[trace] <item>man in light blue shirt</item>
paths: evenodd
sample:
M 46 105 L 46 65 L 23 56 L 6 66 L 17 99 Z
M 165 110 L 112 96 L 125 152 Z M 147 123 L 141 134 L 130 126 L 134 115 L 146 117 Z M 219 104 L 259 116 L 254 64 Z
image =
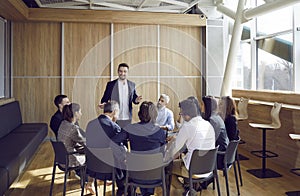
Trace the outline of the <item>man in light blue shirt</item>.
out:
M 164 94 L 161 94 L 157 104 L 158 111 L 158 115 L 156 121 L 157 124 L 163 129 L 167 131 L 171 131 L 173 130 L 175 125 L 174 120 L 174 116 L 172 111 L 166 107 L 169 102 L 170 99 L 168 95 Z

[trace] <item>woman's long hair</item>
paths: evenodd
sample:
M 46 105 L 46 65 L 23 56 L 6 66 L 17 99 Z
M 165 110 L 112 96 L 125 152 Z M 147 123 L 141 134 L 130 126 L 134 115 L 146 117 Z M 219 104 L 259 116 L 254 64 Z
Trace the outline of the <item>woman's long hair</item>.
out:
M 63 112 L 63 119 L 69 121 L 67 122 L 72 122 L 72 121 L 74 117 L 75 112 L 78 112 L 80 109 L 80 105 L 76 103 L 72 103 L 68 105 L 65 105 L 63 108 L 62 114 Z
M 202 100 L 204 105 L 205 111 L 203 115 L 202 115 L 204 119 L 209 121 L 210 118 L 212 114 L 213 113 L 218 110 L 217 109 L 218 107 L 217 102 L 215 98 L 211 96 L 206 96 L 202 97 Z
M 221 117 L 225 120 L 227 117 L 232 115 L 237 116 L 237 113 L 235 101 L 229 96 L 222 96 L 220 101 L 221 105 L 219 109 L 220 109 L 220 113 Z

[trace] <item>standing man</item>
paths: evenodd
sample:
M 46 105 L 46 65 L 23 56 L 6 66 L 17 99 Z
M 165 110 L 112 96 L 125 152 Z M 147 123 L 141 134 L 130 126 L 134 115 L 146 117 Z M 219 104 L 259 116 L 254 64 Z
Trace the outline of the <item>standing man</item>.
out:
M 69 98 L 65 95 L 57 95 L 54 100 L 54 104 L 55 104 L 58 110 L 56 112 L 51 118 L 50 123 L 50 127 L 54 133 L 57 139 L 58 131 L 59 127 L 61 123 L 63 120 L 62 110 L 65 105 L 69 105 L 70 103 Z
M 131 81 L 127 80 L 127 75 L 129 70 L 129 66 L 125 63 L 121 63 L 118 67 L 118 74 L 119 78 L 115 80 L 108 82 L 103 96 L 99 105 L 100 108 L 103 108 L 104 104 L 110 101 L 111 100 L 115 100 L 119 103 L 120 107 L 120 111 L 117 123 L 121 126 L 119 127 L 125 127 L 126 125 L 131 123 L 132 119 L 132 103 L 137 104 L 142 100 L 142 96 L 139 96 L 136 94 L 135 85 L 136 84 Z
M 158 115 L 156 121 L 157 124 L 163 129 L 167 131 L 171 131 L 173 130 L 175 125 L 174 120 L 174 116 L 172 111 L 166 107 L 169 102 L 170 99 L 168 95 L 164 94 L 161 94 L 157 104 L 158 111 Z

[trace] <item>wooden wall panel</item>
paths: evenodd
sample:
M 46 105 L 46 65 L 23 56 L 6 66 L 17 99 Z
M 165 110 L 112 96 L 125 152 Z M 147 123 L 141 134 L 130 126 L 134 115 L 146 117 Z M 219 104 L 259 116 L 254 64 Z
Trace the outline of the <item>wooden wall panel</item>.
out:
M 90 72 L 97 71 L 97 66 L 104 67 L 109 66 L 110 54 L 110 24 L 92 23 L 64 23 L 64 41 L 65 49 L 64 47 L 65 59 L 65 71 L 64 69 L 65 76 L 70 76 L 81 75 L 81 73 L 78 73 L 80 65 L 87 66 L 86 64 L 90 62 L 94 64 L 89 67 L 94 69 L 92 70 L 89 69 Z M 104 74 L 98 73 L 93 73 L 96 75 L 102 75 Z M 104 62 L 106 64 L 97 64 Z M 109 73 L 105 73 L 105 75 L 109 75 Z
M 157 76 L 157 29 L 157 25 L 145 25 L 123 24 L 114 24 L 114 50 L 113 54 L 114 60 L 114 76 L 117 76 L 117 68 L 118 64 L 124 62 L 128 64 L 130 68 L 130 76 Z
M 179 36 L 176 45 L 172 43 L 174 39 L 169 38 L 175 29 L 176 35 L 184 35 L 191 40 L 189 43 L 197 43 L 196 39 L 200 40 L 200 28 L 179 27 L 165 27 L 154 25 L 113 24 L 113 48 L 114 67 L 111 67 L 111 49 L 110 24 L 96 23 L 73 23 L 64 23 L 64 34 L 63 42 L 64 46 L 63 55 L 61 57 L 61 26 L 57 23 L 20 23 L 14 26 L 16 32 L 14 50 L 15 54 L 14 61 L 14 73 L 16 82 L 14 87 L 15 94 L 18 99 L 23 97 L 26 106 L 22 106 L 24 111 L 28 110 L 32 104 L 28 97 L 23 96 L 26 91 L 21 84 L 42 90 L 31 90 L 30 94 L 36 103 L 37 97 L 48 97 L 40 111 L 50 111 L 41 116 L 38 110 L 39 118 L 35 118 L 33 112 L 29 111 L 29 119 L 44 119 L 43 121 L 49 122 L 50 117 L 54 112 L 53 98 L 60 93 L 60 84 L 64 83 L 64 93 L 70 97 L 71 101 L 79 103 L 82 108 L 83 116 L 80 122 L 81 127 L 85 129 L 88 121 L 95 118 L 102 112 L 97 106 L 103 94 L 107 82 L 111 80 L 111 71 L 113 79 L 117 77 L 117 67 L 119 63 L 124 62 L 129 63 L 130 71 L 128 78 L 136 83 L 137 93 L 143 96 L 144 100 L 156 102 L 160 93 L 167 93 L 172 98 L 169 107 L 173 110 L 175 115 L 179 114 L 178 102 L 192 95 L 201 98 L 201 78 L 200 67 L 201 57 L 195 58 L 193 52 L 200 54 L 201 48 L 199 44 L 193 44 L 192 49 L 187 47 L 184 39 Z M 137 115 L 139 105 L 135 105 L 134 109 L 133 122 L 139 121 Z M 61 79 L 60 60 L 63 56 L 64 59 L 64 74 Z M 54 39 L 47 35 L 48 30 L 53 33 Z M 188 52 L 183 52 L 178 46 L 182 46 Z M 158 35 L 162 34 L 158 43 Z M 159 51 L 158 44 L 162 45 Z M 33 81 L 38 81 L 38 85 Z M 22 38 L 21 34 L 26 36 Z M 31 53 L 38 54 L 35 56 Z
M 65 93 L 70 97 L 72 102 L 76 102 L 80 104 L 82 109 L 83 115 L 80 124 L 84 130 L 89 120 L 96 118 L 99 113 L 97 106 L 102 95 L 102 91 L 105 87 L 106 83 L 109 79 L 110 73 L 110 24 L 94 23 L 64 23 L 64 42 L 65 46 L 64 51 L 65 62 L 64 69 L 65 77 L 64 81 Z M 105 84 L 101 81 L 104 80 Z
M 14 53 L 13 52 L 14 57 L 13 61 L 14 65 L 13 70 L 13 76 L 39 76 L 43 77 L 48 76 L 60 76 L 60 58 L 61 28 L 59 23 L 37 23 L 17 22 L 13 24 L 13 39 L 14 43 L 13 47 Z
M 161 63 L 165 65 L 161 67 L 161 76 L 170 75 L 191 76 L 201 76 L 201 54 L 202 48 L 201 41 L 201 34 L 200 32 L 201 28 L 193 27 L 188 28 L 184 27 L 179 27 L 161 26 L 160 31 L 160 35 L 161 59 Z M 169 68 L 172 67 L 172 69 Z
M 44 122 L 49 124 L 51 117 L 57 109 L 53 102 L 55 96 L 59 93 L 60 85 L 60 80 L 51 78 L 15 78 L 13 82 L 14 82 L 14 96 L 20 103 L 23 121 L 24 122 Z
M 53 100 L 56 95 L 60 93 L 60 59 L 61 27 L 59 23 L 27 23 L 17 22 L 13 24 L 13 96 L 20 102 L 23 120 L 25 122 L 44 122 L 49 123 L 51 115 L 55 112 L 56 108 L 53 103 Z

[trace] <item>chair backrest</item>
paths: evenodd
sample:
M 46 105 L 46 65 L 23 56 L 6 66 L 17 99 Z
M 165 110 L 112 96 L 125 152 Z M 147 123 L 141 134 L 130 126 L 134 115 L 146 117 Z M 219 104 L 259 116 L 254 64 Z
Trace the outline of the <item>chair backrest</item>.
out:
M 275 102 L 271 110 L 271 112 L 272 126 L 275 128 L 280 128 L 281 126 L 281 124 L 279 116 L 282 105 L 283 104 Z
M 55 162 L 62 165 L 68 165 L 68 153 L 63 142 L 59 141 L 55 141 L 51 140 L 51 142 L 55 155 Z
M 166 165 L 163 161 L 163 157 L 162 153 L 150 154 L 139 154 L 130 152 L 126 154 L 126 165 L 128 173 L 130 178 L 134 179 L 145 180 L 156 180 L 163 179 L 164 177 L 164 169 Z
M 216 168 L 216 163 L 218 146 L 214 149 L 210 150 L 194 150 L 192 156 L 189 168 L 190 175 L 197 174 L 203 174 L 211 172 Z
M 86 164 L 88 170 L 99 173 L 113 173 L 114 167 L 114 161 L 113 152 L 111 148 L 94 148 L 86 147 L 85 145 Z
M 236 153 L 238 145 L 240 140 L 234 140 L 230 141 L 227 148 L 225 152 L 224 161 L 224 166 L 228 166 L 235 162 L 236 158 Z
M 238 103 L 238 118 L 241 119 L 247 119 L 248 117 L 248 112 L 247 110 L 249 99 L 242 97 L 241 97 Z

